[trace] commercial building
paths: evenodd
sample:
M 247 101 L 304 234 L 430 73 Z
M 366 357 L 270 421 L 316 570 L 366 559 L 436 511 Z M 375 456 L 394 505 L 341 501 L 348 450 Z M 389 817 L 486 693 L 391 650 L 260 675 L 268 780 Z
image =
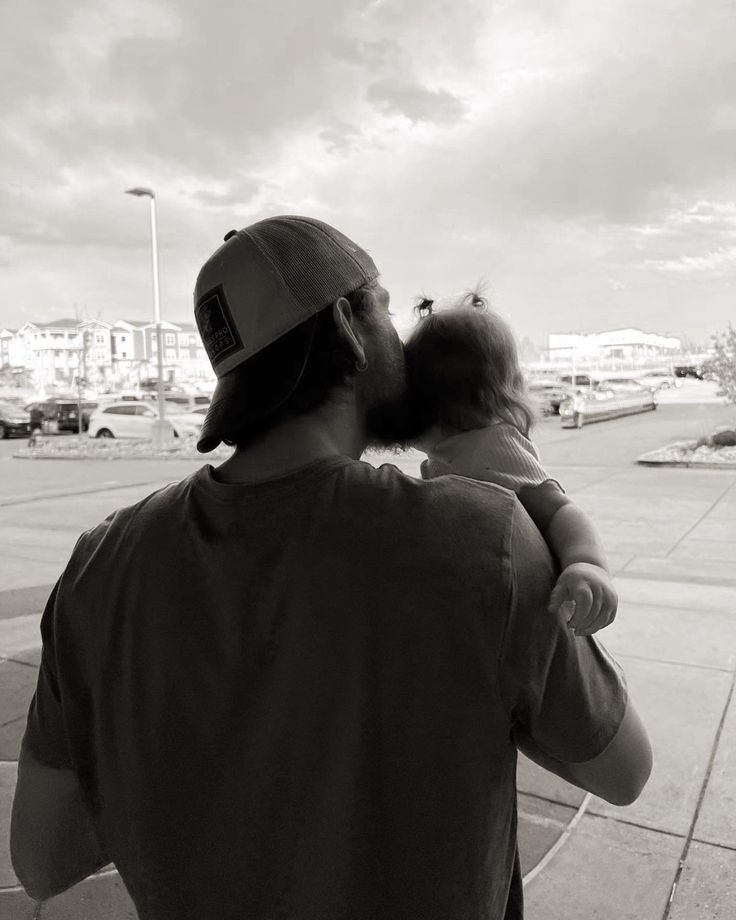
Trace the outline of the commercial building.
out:
M 659 335 L 632 328 L 587 334 L 565 333 L 551 333 L 548 338 L 547 360 L 551 363 L 568 363 L 575 359 L 582 362 L 633 365 L 657 362 L 669 363 L 669 359 L 681 353 L 681 340 L 676 337 Z

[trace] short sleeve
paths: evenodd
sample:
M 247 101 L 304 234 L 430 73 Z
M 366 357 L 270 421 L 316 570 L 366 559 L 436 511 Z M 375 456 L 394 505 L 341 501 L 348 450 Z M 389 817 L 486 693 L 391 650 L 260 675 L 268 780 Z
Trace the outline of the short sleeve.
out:
M 426 479 L 453 473 L 469 478 L 493 483 L 515 492 L 526 486 L 538 485 L 551 480 L 541 464 L 538 452 L 533 442 L 511 424 L 499 422 L 481 428 L 459 433 L 444 440 L 433 449 L 426 464 L 422 466 L 422 476 Z
M 566 494 L 557 480 L 549 479 L 540 484 L 524 485 L 518 491 L 518 497 L 527 512 L 546 540 L 551 522 L 559 509 L 572 501 Z
M 41 620 L 42 654 L 35 693 L 30 704 L 24 741 L 37 761 L 51 767 L 72 769 L 64 723 L 62 700 L 56 665 L 56 633 L 60 580 L 54 588 L 48 600 Z
M 625 713 L 627 694 L 623 671 L 595 637 L 575 637 L 567 626 L 563 613 L 551 614 L 547 608 L 555 576 L 552 558 L 539 533 L 518 502 L 514 510 L 509 554 L 511 598 L 499 665 L 501 695 L 513 721 L 521 725 L 543 751 L 557 760 L 572 763 L 587 762 L 602 753 L 615 736 Z
M 493 474 L 493 481 L 516 492 L 522 487 L 544 483 L 550 479 L 540 462 L 539 455 L 533 443 L 512 425 L 506 424 L 493 425 L 494 437 L 488 458 L 488 471 Z

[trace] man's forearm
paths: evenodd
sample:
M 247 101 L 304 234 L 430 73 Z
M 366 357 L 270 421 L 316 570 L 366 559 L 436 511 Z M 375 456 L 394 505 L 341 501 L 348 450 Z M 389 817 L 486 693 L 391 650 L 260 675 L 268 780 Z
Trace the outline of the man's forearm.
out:
M 75 779 L 70 771 L 57 770 L 36 762 L 23 744 L 21 751 L 18 778 L 12 813 L 10 842 L 12 864 L 17 875 L 29 895 L 37 900 L 45 900 L 66 890 L 111 862 L 98 841 Z
M 591 760 L 580 763 L 561 762 L 542 751 L 526 731 L 518 723 L 512 730 L 512 737 L 518 749 L 542 768 L 559 776 L 571 784 L 600 797 L 612 804 L 619 806 L 629 805 L 638 798 L 651 773 L 653 762 L 653 755 L 648 735 L 634 706 L 629 697 L 622 719 L 615 735 L 603 751 Z
M 581 784 L 575 770 L 575 765 L 559 761 L 542 751 L 530 736 L 517 725 L 512 732 L 512 737 L 518 749 L 529 759 L 544 769 L 581 788 L 585 788 Z

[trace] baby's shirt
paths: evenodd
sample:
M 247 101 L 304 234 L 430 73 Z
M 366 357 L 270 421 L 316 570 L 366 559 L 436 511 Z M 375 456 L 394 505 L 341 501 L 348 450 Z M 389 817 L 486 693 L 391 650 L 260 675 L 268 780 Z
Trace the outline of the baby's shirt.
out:
M 570 501 L 560 483 L 550 477 L 541 465 L 539 454 L 534 444 L 514 426 L 505 422 L 499 421 L 482 428 L 459 433 L 439 442 L 421 465 L 422 479 L 429 479 L 448 474 L 455 474 L 469 478 L 493 483 L 514 491 L 541 533 L 548 540 L 549 527 L 557 511 Z
M 458 433 L 438 443 L 421 466 L 422 478 L 429 479 L 448 474 L 455 474 L 474 479 L 495 483 L 518 493 L 522 487 L 541 484 L 551 479 L 541 465 L 539 454 L 534 444 L 511 424 L 499 421 L 485 427 Z

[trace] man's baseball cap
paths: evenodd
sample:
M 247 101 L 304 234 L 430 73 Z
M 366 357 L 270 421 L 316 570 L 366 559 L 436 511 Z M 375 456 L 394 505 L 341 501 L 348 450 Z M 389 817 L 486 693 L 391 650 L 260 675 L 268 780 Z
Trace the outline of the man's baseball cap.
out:
M 376 279 L 379 273 L 372 259 L 363 249 L 330 225 L 315 219 L 297 216 L 279 216 L 265 219 L 241 230 L 227 232 L 224 244 L 207 260 L 198 275 L 194 292 L 195 319 L 205 349 L 218 381 L 197 445 L 199 452 L 212 451 L 222 440 L 244 396 L 232 371 L 252 356 L 341 297 Z

